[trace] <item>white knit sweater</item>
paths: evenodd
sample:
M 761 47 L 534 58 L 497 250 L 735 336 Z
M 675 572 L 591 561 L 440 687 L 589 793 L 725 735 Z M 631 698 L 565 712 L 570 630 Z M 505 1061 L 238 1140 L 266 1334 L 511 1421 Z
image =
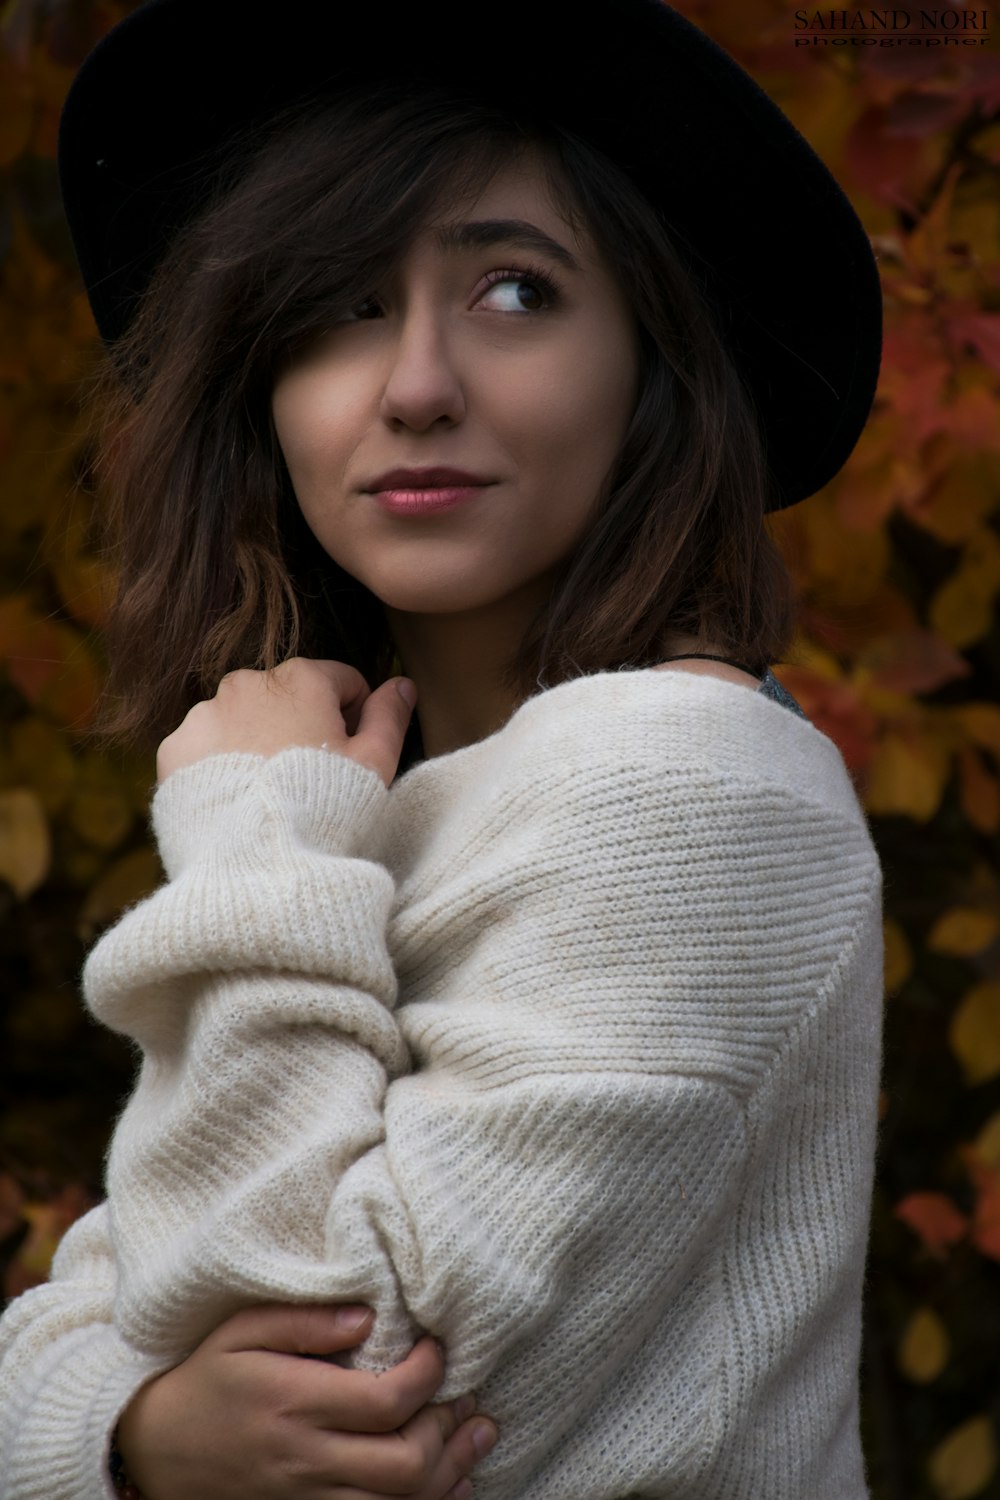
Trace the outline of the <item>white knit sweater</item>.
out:
M 384 1369 L 428 1329 L 447 1346 L 444 1399 L 473 1388 L 502 1435 L 475 1475 L 478 1500 L 862 1500 L 867 1494 L 859 1438 L 860 1311 L 876 1136 L 882 982 L 881 870 L 841 753 L 814 725 L 741 686 L 709 676 L 642 670 L 584 676 L 531 698 L 489 739 L 414 766 L 387 790 L 374 772 L 330 752 L 294 748 L 271 758 L 224 754 L 173 773 L 156 795 L 152 816 L 169 881 L 104 935 L 86 963 L 85 992 L 95 1014 L 142 1045 L 142 1075 L 113 1137 L 104 1204 L 73 1226 L 59 1249 L 51 1283 L 17 1298 L 0 1324 L 0 1495 L 6 1500 L 101 1500 L 109 1430 L 139 1384 L 177 1361 L 233 1310 L 262 1300 L 362 1300 L 376 1307 L 376 1326 L 357 1363 Z

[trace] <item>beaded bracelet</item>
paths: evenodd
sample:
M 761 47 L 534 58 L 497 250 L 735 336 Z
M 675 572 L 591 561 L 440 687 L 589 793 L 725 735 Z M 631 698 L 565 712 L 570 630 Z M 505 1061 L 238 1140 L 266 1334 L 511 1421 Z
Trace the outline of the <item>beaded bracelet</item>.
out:
M 109 1457 L 109 1472 L 116 1492 L 121 1500 L 142 1500 L 141 1494 L 137 1487 L 129 1481 L 125 1470 L 123 1458 L 117 1446 L 117 1428 L 112 1436 Z

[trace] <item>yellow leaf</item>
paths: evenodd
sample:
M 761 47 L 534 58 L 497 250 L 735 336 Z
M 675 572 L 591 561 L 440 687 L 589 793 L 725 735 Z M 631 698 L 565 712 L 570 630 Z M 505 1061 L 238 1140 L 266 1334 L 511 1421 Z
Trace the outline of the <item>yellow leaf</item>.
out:
M 1000 827 L 1000 781 L 986 765 L 981 752 L 966 744 L 957 753 L 957 764 L 959 775 L 959 796 L 962 813 L 974 827 L 981 832 L 989 834 L 996 833 Z
M 991 1166 L 1000 1168 L 1000 1110 L 992 1115 L 983 1127 L 973 1142 L 973 1149 L 982 1160 Z
M 970 175 L 960 185 L 952 214 L 951 229 L 952 241 L 963 245 L 968 253 L 983 266 L 992 264 L 1000 255 L 1000 204 L 997 200 L 994 183 L 984 175 L 978 182 Z M 982 151 L 984 138 L 988 138 L 989 132 L 977 133 L 976 150 Z
M 10 738 L 10 762 L 13 775 L 18 784 L 29 786 L 38 796 L 46 812 L 50 815 L 59 811 L 66 803 L 77 775 L 76 764 L 63 736 L 52 726 L 40 718 L 28 717 L 18 721 L 12 728 Z
M 931 600 L 929 612 L 929 623 L 932 629 L 960 648 L 975 643 L 991 628 L 996 593 L 1000 588 L 1000 538 L 990 528 L 982 527 L 970 538 L 963 549 L 962 559 L 955 573 L 943 583 Z
M 48 824 L 39 797 L 32 791 L 22 787 L 0 791 L 0 878 L 10 886 L 18 899 L 24 899 L 40 886 L 47 876 L 51 860 L 51 844 Z
M 941 1500 L 970 1500 L 985 1488 L 996 1470 L 998 1456 L 993 1424 L 986 1415 L 971 1418 L 952 1431 L 931 1453 L 929 1467 L 931 1480 Z
M 949 1027 L 949 1043 L 962 1066 L 968 1085 L 977 1085 L 1000 1074 L 1000 981 L 982 981 L 971 988 L 964 996 L 952 1018 Z
M 961 566 L 938 588 L 930 601 L 928 619 L 932 629 L 956 647 L 963 648 L 971 646 L 988 634 L 992 623 L 997 584 L 980 570 Z
M 912 733 L 887 731 L 877 746 L 869 766 L 865 789 L 865 806 L 875 815 L 904 815 L 921 822 L 929 820 L 938 809 L 949 774 L 949 757 L 941 746 L 926 736 L 922 738 Z
M 92 518 L 92 504 L 78 491 L 63 509 L 57 524 L 51 526 L 45 540 L 45 556 L 65 607 L 75 618 L 98 628 L 103 625 L 114 590 L 112 571 L 106 562 L 91 554 L 88 547 Z
M 19 1258 L 23 1266 L 34 1276 L 41 1280 L 47 1277 L 51 1266 L 51 1262 L 63 1231 L 61 1219 L 57 1211 L 45 1204 L 27 1204 L 23 1213 L 30 1226 L 28 1235 L 19 1248 Z
M 883 925 L 884 933 L 884 978 L 886 994 L 890 995 L 898 990 L 906 980 L 912 970 L 912 954 L 906 937 L 898 923 L 890 918 L 886 918 Z
M 824 599 L 852 602 L 868 598 L 886 574 L 889 556 L 889 538 L 882 528 L 868 526 L 863 529 L 848 528 L 831 497 L 816 496 L 816 508 L 810 508 L 804 519 L 809 555 L 809 573 L 814 586 L 821 582 Z
M 917 1309 L 910 1319 L 903 1334 L 898 1353 L 899 1368 L 906 1377 L 915 1382 L 924 1383 L 934 1380 L 941 1372 L 949 1359 L 950 1343 L 946 1328 L 938 1315 L 930 1308 L 925 1306 Z
M 933 951 L 961 956 L 967 956 L 981 952 L 991 944 L 1000 932 L 1000 912 L 966 907 L 955 907 L 942 915 L 934 925 L 927 939 L 927 946 Z
M 960 705 L 949 711 L 965 733 L 974 743 L 988 750 L 1000 763 L 1000 707 L 988 703 L 979 702 Z
M 111 763 L 97 754 L 85 756 L 79 763 L 78 783 L 68 809 L 69 822 L 86 842 L 99 849 L 111 849 L 120 844 L 130 831 L 134 817 L 129 793 Z
M 131 852 L 115 862 L 110 868 L 92 887 L 82 907 L 78 925 L 78 933 L 84 941 L 90 941 L 99 929 L 113 920 L 127 907 L 139 901 L 156 889 L 163 879 L 162 868 L 156 853 L 152 848 L 147 847 Z
M 964 454 L 952 466 L 921 504 L 919 514 L 920 525 L 946 544 L 952 546 L 961 545 L 980 529 L 997 504 L 997 495 L 1000 488 L 1000 456 L 979 452 L 972 454 Z
M 90 786 L 80 788 L 73 796 L 69 810 L 69 819 L 73 828 L 89 844 L 102 849 L 112 848 L 121 843 L 131 828 L 133 817 L 129 803 L 119 790 L 113 787 Z
M 829 681 L 838 682 L 843 680 L 843 672 L 834 655 L 803 636 L 799 636 L 795 640 L 788 656 L 788 662 L 813 672 Z

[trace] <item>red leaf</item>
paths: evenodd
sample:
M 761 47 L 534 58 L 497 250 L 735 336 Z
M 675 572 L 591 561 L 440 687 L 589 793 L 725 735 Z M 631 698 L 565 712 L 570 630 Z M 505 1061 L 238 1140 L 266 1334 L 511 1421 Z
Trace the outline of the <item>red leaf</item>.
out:
M 957 347 L 970 344 L 979 357 L 994 370 L 1000 372 L 1000 315 L 966 309 L 953 314 L 947 320 L 949 335 Z
M 932 632 L 923 629 L 879 637 L 860 655 L 859 664 L 871 671 L 874 685 L 886 690 L 903 694 L 920 694 L 933 692 L 946 684 L 970 676 L 971 669 L 964 656 Z
M 845 150 L 845 159 L 851 179 L 867 194 L 894 207 L 913 211 L 911 180 L 924 152 L 924 141 L 917 137 L 889 133 L 889 111 L 877 106 L 871 106 L 859 117 L 849 134 Z
M 994 1165 L 983 1160 L 973 1147 L 960 1147 L 959 1151 L 975 1187 L 977 1194 L 970 1233 L 970 1238 L 980 1252 L 993 1259 L 1000 1260 L 1000 1170 Z
M 840 750 L 849 771 L 856 773 L 864 770 L 872 759 L 878 727 L 877 717 L 861 700 L 855 687 L 849 682 L 831 680 L 808 668 L 792 665 L 782 665 L 777 673 L 783 684 L 796 699 L 816 728 L 833 740 Z
M 968 1221 L 945 1194 L 934 1192 L 915 1192 L 898 1201 L 893 1214 L 915 1232 L 929 1251 L 938 1258 L 943 1258 L 947 1247 L 958 1242 L 966 1232 Z

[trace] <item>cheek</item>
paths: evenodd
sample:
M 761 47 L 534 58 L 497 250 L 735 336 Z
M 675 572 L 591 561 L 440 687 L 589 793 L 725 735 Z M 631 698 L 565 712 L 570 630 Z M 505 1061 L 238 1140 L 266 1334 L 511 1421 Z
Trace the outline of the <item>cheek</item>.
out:
M 619 451 L 634 409 L 638 385 L 638 353 L 627 336 L 610 343 L 606 338 L 581 341 L 536 388 L 529 403 L 525 403 L 526 429 L 532 433 L 539 455 L 546 453 L 549 464 L 557 466 L 575 486 L 583 482 L 596 491 Z
M 296 372 L 277 383 L 272 398 L 272 414 L 278 439 L 295 491 L 305 511 L 318 488 L 326 493 L 341 475 L 354 446 L 362 415 L 356 383 L 319 377 L 309 372 Z

